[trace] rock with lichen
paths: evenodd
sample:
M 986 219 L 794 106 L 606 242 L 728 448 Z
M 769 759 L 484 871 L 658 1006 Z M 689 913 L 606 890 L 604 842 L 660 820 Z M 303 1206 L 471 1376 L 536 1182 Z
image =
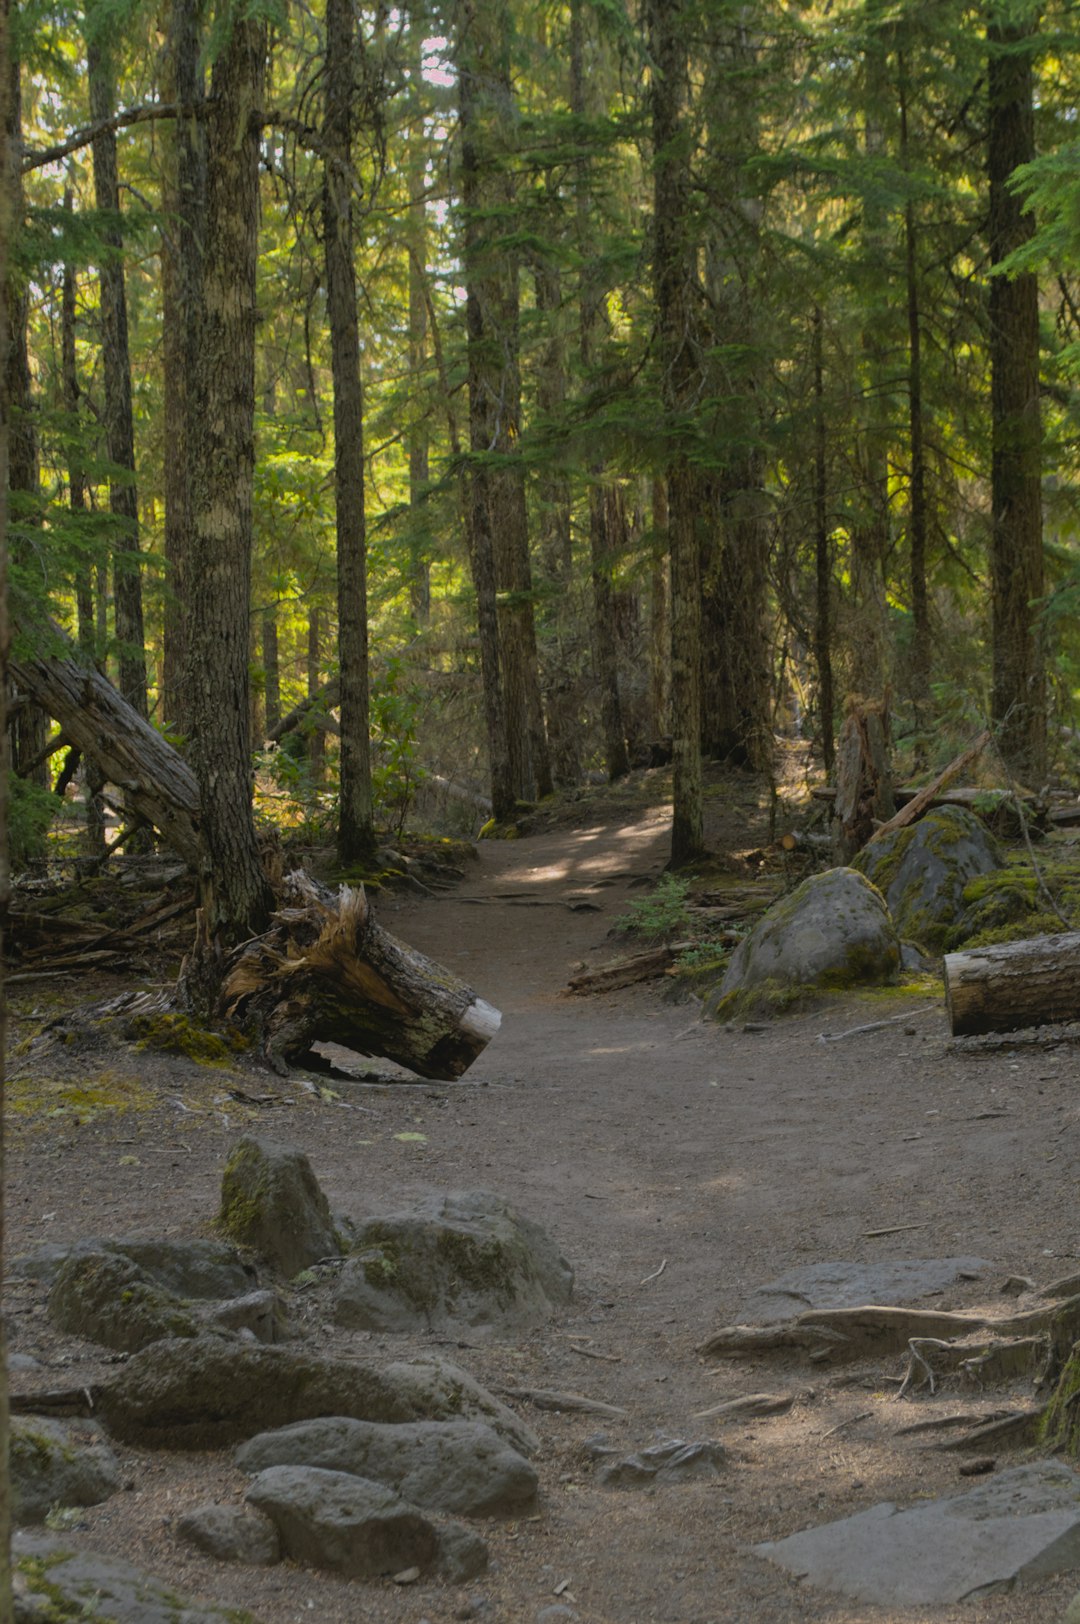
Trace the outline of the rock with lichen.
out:
M 37 1416 L 16 1416 L 10 1421 L 9 1460 L 14 1522 L 24 1525 L 43 1522 L 52 1508 L 95 1505 L 107 1499 L 120 1488 L 119 1463 L 97 1424 L 91 1421 L 65 1422 Z
M 217 1227 L 229 1240 L 251 1249 L 290 1278 L 323 1258 L 339 1255 L 344 1245 L 332 1218 L 326 1196 L 318 1184 L 308 1158 L 299 1151 L 247 1135 L 234 1148 L 224 1170 Z
M 956 928 L 967 910 L 965 892 L 972 882 L 1001 868 L 1002 857 L 993 839 L 979 819 L 962 807 L 942 807 L 932 810 L 915 823 L 899 829 L 864 847 L 852 861 L 883 895 L 900 936 L 934 953 L 955 946 L 980 927 L 973 916 L 969 928 L 956 940 Z
M 414 1209 L 373 1219 L 358 1227 L 354 1252 L 341 1273 L 335 1307 L 336 1322 L 349 1327 L 389 1331 L 426 1331 L 463 1326 L 496 1331 L 520 1331 L 549 1320 L 554 1308 L 571 1300 L 574 1273 L 546 1231 L 512 1207 L 504 1198 L 485 1190 L 433 1195 Z
M 705 1002 L 706 1012 L 716 1018 L 783 1006 L 815 989 L 826 990 L 885 983 L 895 979 L 900 966 L 900 941 L 881 892 L 854 868 L 837 868 L 809 877 L 797 889 L 774 904 L 734 952 L 719 988 Z

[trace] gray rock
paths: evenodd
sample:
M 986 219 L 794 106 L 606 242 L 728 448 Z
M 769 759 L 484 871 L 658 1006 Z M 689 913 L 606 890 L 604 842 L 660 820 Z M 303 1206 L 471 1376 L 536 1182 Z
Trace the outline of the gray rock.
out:
M 39 1280 L 51 1284 L 70 1256 L 106 1252 L 128 1258 L 163 1291 L 184 1299 L 225 1299 L 248 1293 L 256 1283 L 255 1270 L 242 1260 L 234 1248 L 223 1241 L 203 1239 L 187 1240 L 93 1238 L 70 1243 L 48 1243 L 11 1261 L 9 1272 L 20 1277 Z
M 41 1619 L 70 1618 L 112 1624 L 258 1624 L 252 1613 L 230 1606 L 223 1606 L 182 1595 L 149 1574 L 120 1559 L 71 1548 L 62 1539 L 24 1533 L 15 1535 L 12 1552 L 16 1573 L 15 1624 Z M 43 1611 L 36 1605 L 43 1597 L 47 1605 Z
M 395 1489 L 407 1500 L 427 1510 L 472 1517 L 518 1513 L 533 1503 L 539 1483 L 533 1467 L 485 1424 L 470 1421 L 422 1422 L 388 1425 L 337 1417 L 316 1419 L 256 1436 L 237 1450 L 237 1465 L 252 1475 L 274 1465 L 309 1465 L 368 1478 Z
M 53 1506 L 89 1506 L 105 1501 L 120 1488 L 119 1464 L 96 1423 L 85 1421 L 68 1423 L 36 1416 L 12 1417 L 9 1454 L 14 1521 L 21 1524 L 41 1523 Z
M 553 1306 L 570 1301 L 574 1274 L 546 1232 L 497 1195 L 482 1190 L 434 1196 L 414 1210 L 372 1220 L 359 1227 L 355 1254 L 345 1265 L 339 1283 L 334 1315 L 341 1326 L 389 1331 L 435 1330 L 463 1326 L 508 1330 L 527 1329 L 549 1319 Z
M 75 1252 L 61 1267 L 50 1290 L 47 1309 L 49 1320 L 61 1330 L 119 1351 L 134 1352 L 162 1338 L 196 1336 L 198 1328 L 195 1318 L 178 1300 L 150 1281 L 132 1260 L 117 1253 Z
M 231 1154 L 224 1170 L 218 1226 L 230 1239 L 253 1250 L 290 1277 L 323 1258 L 341 1253 L 342 1242 L 334 1227 L 327 1199 L 317 1182 L 307 1157 L 300 1151 L 248 1136 L 241 1140 Z
M 799 1267 L 756 1289 L 743 1303 L 737 1316 L 740 1323 L 765 1324 L 787 1320 L 812 1308 L 837 1308 L 870 1305 L 893 1305 L 914 1303 L 931 1292 L 939 1292 L 957 1284 L 962 1277 L 992 1272 L 997 1266 L 980 1257 L 957 1257 L 930 1259 L 894 1260 L 872 1265 L 838 1260 Z
M 287 1317 L 285 1305 L 277 1293 L 267 1290 L 259 1290 L 210 1306 L 208 1314 L 209 1323 L 239 1333 L 247 1333 L 259 1343 L 272 1344 L 285 1340 L 287 1335 Z
M 842 988 L 894 979 L 900 964 L 900 941 L 881 895 L 865 877 L 851 868 L 835 868 L 807 878 L 796 890 L 773 905 L 735 951 L 717 993 L 705 999 L 705 1013 L 723 1019 L 738 1008 L 766 1007 L 798 988 Z
M 713 1441 L 685 1442 L 681 1440 L 668 1440 L 621 1459 L 601 1464 L 598 1474 L 599 1481 L 607 1487 L 625 1487 L 629 1488 L 716 1478 L 724 1474 L 728 1461 L 727 1452 L 721 1444 Z
M 963 808 L 945 807 L 933 810 L 917 822 L 872 843 L 857 854 L 853 863 L 884 895 L 899 934 L 932 951 L 941 951 L 946 945 L 954 947 L 980 927 L 976 920 L 957 938 L 955 928 L 965 910 L 964 890 L 974 878 L 991 873 L 1002 865 L 1000 851 L 980 820 Z
M 162 1342 L 135 1354 L 98 1392 L 98 1411 L 114 1436 L 153 1447 L 219 1448 L 262 1431 L 322 1415 L 395 1423 L 422 1420 L 474 1419 L 484 1421 L 523 1453 L 537 1449 L 538 1439 L 520 1419 L 458 1367 L 439 1358 L 379 1365 L 348 1359 L 322 1359 L 290 1347 L 270 1347 L 210 1337 Z
M 13 1352 L 8 1355 L 8 1368 L 10 1372 L 27 1372 L 42 1369 L 41 1361 L 33 1355 L 19 1352 Z
M 279 1561 L 281 1553 L 277 1529 L 269 1518 L 250 1507 L 212 1503 L 196 1508 L 179 1519 L 174 1527 L 178 1538 L 217 1560 L 255 1566 L 269 1566 Z
M 901 1510 L 893 1503 L 883 1503 L 857 1515 L 754 1547 L 755 1552 L 813 1584 L 882 1607 L 921 1607 L 947 1604 L 1080 1568 L 1080 1477 L 1065 1463 L 1047 1460 L 1010 1469 L 968 1491 Z
M 278 1466 L 262 1471 L 247 1490 L 247 1499 L 274 1520 L 286 1555 L 306 1565 L 333 1571 L 349 1578 L 367 1579 L 393 1575 L 413 1566 L 423 1574 L 439 1574 L 455 1582 L 466 1582 L 487 1567 L 486 1545 L 471 1531 L 455 1523 L 440 1525 L 385 1486 L 347 1474 L 308 1467 Z

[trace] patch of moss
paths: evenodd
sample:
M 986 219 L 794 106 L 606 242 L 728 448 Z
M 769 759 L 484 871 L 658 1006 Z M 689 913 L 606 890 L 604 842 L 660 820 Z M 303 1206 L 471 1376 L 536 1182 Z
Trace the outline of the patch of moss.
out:
M 1064 1365 L 1052 1398 L 1038 1425 L 1037 1440 L 1040 1445 L 1075 1458 L 1080 1454 L 1080 1351 L 1074 1349 Z
M 85 1123 L 101 1115 L 148 1110 L 155 1102 L 153 1092 L 137 1079 L 112 1072 L 106 1069 L 84 1082 L 28 1075 L 16 1076 L 7 1085 L 6 1103 L 8 1111 L 16 1116 L 27 1118 L 52 1118 L 63 1116 Z
M 161 1011 L 151 1014 L 135 1015 L 128 1024 L 129 1034 L 141 1049 L 181 1055 L 201 1065 L 226 1065 L 237 1055 L 250 1047 L 250 1038 L 234 1027 L 221 1032 L 205 1027 L 184 1013 L 172 1011 Z

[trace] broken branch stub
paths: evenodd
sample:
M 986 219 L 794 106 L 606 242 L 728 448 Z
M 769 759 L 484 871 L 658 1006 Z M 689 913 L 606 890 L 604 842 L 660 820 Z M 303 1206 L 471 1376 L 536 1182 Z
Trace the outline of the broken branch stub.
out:
M 268 931 L 237 948 L 225 964 L 220 997 L 220 1011 L 230 1021 L 254 1027 L 270 1062 L 301 1063 L 316 1043 L 336 1044 L 360 1054 L 388 1057 L 423 1077 L 450 1081 L 462 1076 L 499 1029 L 502 1015 L 456 975 L 393 937 L 378 926 L 363 888 L 342 887 L 336 899 L 300 870 L 283 880 L 284 904 L 276 913 Z

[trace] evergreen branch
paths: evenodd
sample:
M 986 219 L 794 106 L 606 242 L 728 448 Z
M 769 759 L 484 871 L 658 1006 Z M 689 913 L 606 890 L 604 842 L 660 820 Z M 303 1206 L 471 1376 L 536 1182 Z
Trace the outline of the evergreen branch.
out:
M 152 121 L 182 117 L 202 117 L 209 103 L 205 101 L 194 106 L 172 103 L 145 104 L 124 110 L 73 131 L 66 139 L 47 148 L 27 149 L 20 167 L 24 174 L 58 161 L 89 145 L 100 136 L 109 132 Z

